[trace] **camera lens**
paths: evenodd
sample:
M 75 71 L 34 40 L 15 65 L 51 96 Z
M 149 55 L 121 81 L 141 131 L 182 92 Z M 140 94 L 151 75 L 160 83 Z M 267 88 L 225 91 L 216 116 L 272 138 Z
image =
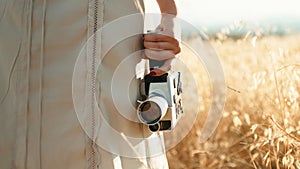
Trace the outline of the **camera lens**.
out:
M 142 123 L 149 125 L 153 125 L 159 121 L 165 115 L 167 111 L 168 105 L 167 101 L 162 97 L 158 96 L 153 96 L 155 97 L 151 97 L 145 101 L 140 104 L 138 108 L 138 117 Z
M 157 122 L 160 118 L 161 117 L 160 108 L 155 102 L 149 101 L 147 101 L 143 103 L 140 108 L 140 115 L 142 119 L 146 122 L 148 123 L 146 124 L 152 124 Z

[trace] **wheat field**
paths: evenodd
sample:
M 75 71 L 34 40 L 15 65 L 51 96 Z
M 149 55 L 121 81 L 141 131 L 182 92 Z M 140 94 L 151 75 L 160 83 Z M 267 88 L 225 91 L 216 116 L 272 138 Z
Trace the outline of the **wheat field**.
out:
M 174 169 L 216 169 L 220 168 L 225 169 L 233 168 L 244 169 L 300 169 L 300 34 L 293 34 L 281 36 L 252 36 L 248 34 L 245 36 L 237 39 L 223 38 L 215 38 L 210 41 L 221 61 L 226 79 L 226 100 L 222 118 L 216 130 L 210 138 L 204 144 L 200 140 L 201 134 L 199 134 L 205 120 L 211 100 L 211 92 L 209 84 L 209 77 L 205 71 L 199 69 L 199 65 L 189 63 L 192 71 L 197 74 L 195 79 L 199 82 L 198 93 L 201 97 L 197 105 L 199 113 L 195 122 L 187 136 L 175 147 L 167 152 L 170 168 Z M 187 111 L 193 110 L 190 95 L 184 102 Z M 184 54 L 186 49 L 182 49 Z

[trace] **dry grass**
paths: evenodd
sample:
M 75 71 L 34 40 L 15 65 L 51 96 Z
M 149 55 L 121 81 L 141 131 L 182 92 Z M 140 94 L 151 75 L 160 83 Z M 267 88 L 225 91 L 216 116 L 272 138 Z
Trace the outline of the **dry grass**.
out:
M 300 35 L 295 34 L 280 37 L 275 36 L 259 37 L 248 36 L 237 40 L 228 39 L 224 40 L 210 40 L 221 60 L 226 78 L 227 91 L 226 92 L 226 103 L 222 119 L 216 131 L 210 139 L 204 143 L 199 142 L 199 135 L 205 116 L 200 114 L 192 129 L 182 142 L 168 152 L 169 165 L 171 169 L 197 169 L 201 168 L 210 169 L 222 168 L 257 169 L 271 168 L 278 169 L 300 169 Z M 201 104 L 199 105 L 201 113 L 207 112 L 210 105 L 210 92 L 203 86 L 199 91 L 202 96 Z M 199 84 L 208 84 L 206 77 L 198 77 Z M 185 103 L 186 107 L 191 104 Z

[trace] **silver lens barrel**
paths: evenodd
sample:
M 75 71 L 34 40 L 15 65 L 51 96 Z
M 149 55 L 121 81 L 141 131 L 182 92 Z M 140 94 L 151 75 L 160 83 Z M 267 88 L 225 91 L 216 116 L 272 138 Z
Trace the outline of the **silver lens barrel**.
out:
M 153 125 L 159 122 L 159 119 L 160 121 L 162 117 L 164 117 L 166 113 L 168 108 L 168 104 L 165 98 L 164 98 L 160 96 L 153 96 L 143 102 L 138 106 L 137 113 L 139 120 L 143 123 L 149 125 Z

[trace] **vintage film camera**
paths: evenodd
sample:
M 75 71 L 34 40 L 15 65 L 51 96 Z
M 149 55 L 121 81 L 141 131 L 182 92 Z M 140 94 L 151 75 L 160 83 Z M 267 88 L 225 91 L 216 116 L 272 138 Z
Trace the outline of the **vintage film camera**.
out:
M 162 131 L 169 131 L 174 128 L 181 117 L 183 113 L 182 101 L 181 97 L 182 91 L 181 72 L 169 72 L 160 76 L 152 76 L 149 74 L 145 76 L 140 85 L 141 90 L 141 100 L 137 100 L 139 104 L 137 110 L 137 114 L 140 121 L 144 124 L 148 125 L 149 129 L 153 132 Z M 163 63 L 159 61 L 149 60 L 151 68 L 156 67 Z

